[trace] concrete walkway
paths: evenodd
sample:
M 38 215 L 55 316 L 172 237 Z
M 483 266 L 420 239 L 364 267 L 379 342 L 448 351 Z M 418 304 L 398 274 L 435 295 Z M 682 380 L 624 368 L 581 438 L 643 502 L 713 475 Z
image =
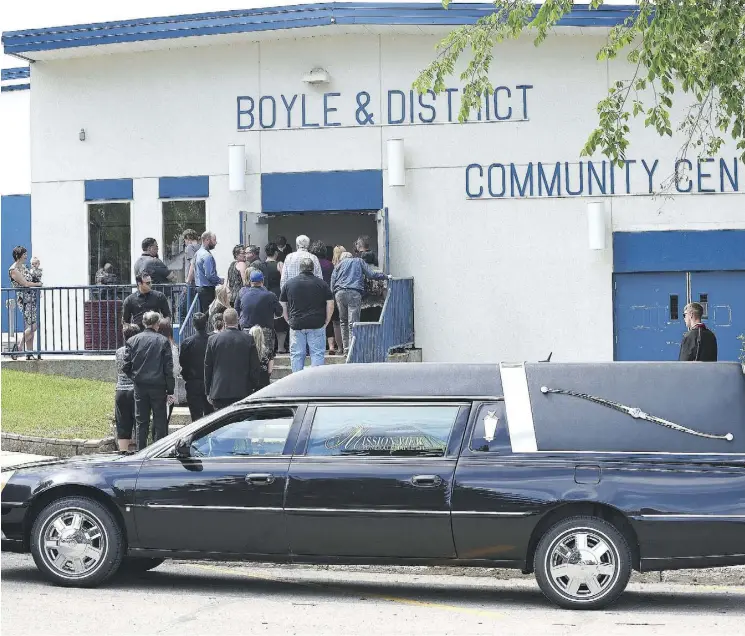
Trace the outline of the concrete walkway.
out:
M 55 459 L 48 456 L 37 455 L 1 450 L 0 453 L 0 468 L 10 468 L 22 464 L 47 459 Z

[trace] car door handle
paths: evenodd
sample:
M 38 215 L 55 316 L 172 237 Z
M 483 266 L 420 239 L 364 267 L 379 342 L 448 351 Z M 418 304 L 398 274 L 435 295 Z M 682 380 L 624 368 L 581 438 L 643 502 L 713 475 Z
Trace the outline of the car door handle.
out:
M 414 486 L 423 487 L 435 487 L 439 486 L 442 482 L 442 478 L 437 475 L 416 475 L 411 478 L 411 482 L 412 482 Z
M 249 484 L 258 485 L 267 485 L 272 484 L 275 480 L 275 476 L 271 474 L 267 473 L 255 473 L 253 474 L 248 474 L 245 479 Z

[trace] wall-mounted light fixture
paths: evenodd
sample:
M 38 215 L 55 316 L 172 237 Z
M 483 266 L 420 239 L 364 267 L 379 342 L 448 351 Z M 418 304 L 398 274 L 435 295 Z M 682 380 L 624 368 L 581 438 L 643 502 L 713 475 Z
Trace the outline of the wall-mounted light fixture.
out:
M 246 187 L 245 181 L 246 165 L 245 145 L 229 145 L 229 164 L 228 171 L 229 191 L 244 191 Z
M 604 202 L 592 202 L 587 205 L 588 237 L 588 247 L 592 250 L 602 250 L 606 248 L 606 236 L 607 232 L 606 223 L 606 211 Z
M 85 141 L 86 139 L 86 132 L 84 128 L 81 128 L 79 134 L 79 140 L 81 141 Z
M 330 79 L 330 75 L 325 69 L 321 68 L 314 68 L 308 73 L 303 76 L 302 81 L 309 84 L 322 84 L 329 83 Z
M 388 186 L 405 186 L 405 168 L 404 143 L 404 139 L 388 139 L 387 144 Z

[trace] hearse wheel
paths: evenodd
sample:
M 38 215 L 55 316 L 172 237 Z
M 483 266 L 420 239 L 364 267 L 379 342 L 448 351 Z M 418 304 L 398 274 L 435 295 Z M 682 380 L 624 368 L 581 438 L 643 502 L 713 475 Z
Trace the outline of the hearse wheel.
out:
M 128 557 L 123 558 L 119 569 L 119 573 L 127 575 L 132 574 L 144 573 L 157 567 L 162 564 L 165 560 L 164 558 L 134 557 Z
M 542 592 L 549 600 L 562 607 L 570 609 L 598 609 L 606 606 L 617 600 L 626 587 L 631 573 L 632 555 L 627 542 L 621 533 L 611 524 L 597 517 L 577 516 L 559 521 L 543 535 L 536 549 L 534 564 L 535 575 Z
M 31 551 L 35 562 L 40 571 L 54 583 L 65 586 L 89 587 L 102 583 L 118 569 L 123 556 L 123 541 L 122 532 L 114 516 L 100 503 L 83 496 L 71 496 L 52 502 L 43 509 L 35 521 L 31 533 Z

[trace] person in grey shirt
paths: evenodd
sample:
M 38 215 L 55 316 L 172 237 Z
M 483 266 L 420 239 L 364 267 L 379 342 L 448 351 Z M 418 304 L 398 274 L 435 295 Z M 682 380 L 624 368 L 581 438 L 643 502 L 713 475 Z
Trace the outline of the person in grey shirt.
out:
M 123 371 L 126 346 L 122 346 L 117 349 L 115 354 L 117 374 L 115 393 L 115 415 L 118 451 L 128 451 L 131 444 L 135 421 L 134 383 Z M 125 343 L 140 331 L 137 325 L 126 323 L 123 327 L 123 334 Z
M 200 236 L 194 229 L 187 229 L 183 232 L 184 250 L 184 281 L 190 286 L 195 286 L 195 282 L 194 259 L 200 247 Z
M 158 256 L 159 252 L 159 248 L 156 239 L 149 237 L 142 240 L 142 247 L 143 253 L 136 261 L 134 267 L 134 272 L 136 276 L 144 272 L 150 275 L 154 284 L 159 285 L 167 284 L 174 279 L 174 275 L 165 264 Z

